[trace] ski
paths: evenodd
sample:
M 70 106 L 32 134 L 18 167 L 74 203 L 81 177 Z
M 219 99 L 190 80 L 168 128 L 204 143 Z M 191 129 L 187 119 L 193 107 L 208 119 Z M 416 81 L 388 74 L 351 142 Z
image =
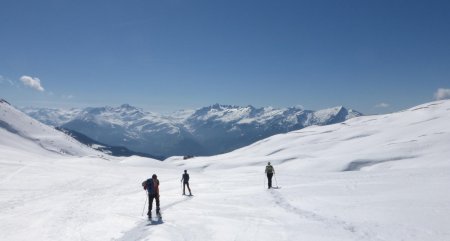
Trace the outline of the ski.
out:
M 274 189 L 281 189 L 283 187 L 280 186 L 276 186 L 278 187 L 272 187 L 267 189 L 267 190 Z
M 149 216 L 148 218 L 149 224 L 147 225 L 154 225 L 163 224 L 163 222 L 161 213 L 156 213 L 156 217 L 153 217 Z

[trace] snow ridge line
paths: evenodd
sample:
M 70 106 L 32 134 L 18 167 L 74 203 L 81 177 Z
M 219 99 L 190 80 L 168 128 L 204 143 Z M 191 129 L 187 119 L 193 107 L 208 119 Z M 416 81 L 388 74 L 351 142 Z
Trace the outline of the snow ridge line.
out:
M 363 159 L 355 160 L 351 162 L 347 165 L 347 167 L 342 170 L 343 172 L 350 171 L 360 171 L 362 168 L 372 166 L 383 163 L 388 162 L 398 161 L 416 158 L 419 156 L 415 155 L 406 155 L 404 156 L 397 156 L 388 158 L 380 159 Z

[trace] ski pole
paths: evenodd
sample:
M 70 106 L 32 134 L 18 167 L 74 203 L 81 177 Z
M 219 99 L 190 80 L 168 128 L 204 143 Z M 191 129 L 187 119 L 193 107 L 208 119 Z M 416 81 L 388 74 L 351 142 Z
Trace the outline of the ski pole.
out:
M 145 209 L 148 197 L 148 195 L 146 195 L 146 198 L 143 209 L 141 217 L 142 216 L 143 216 Z

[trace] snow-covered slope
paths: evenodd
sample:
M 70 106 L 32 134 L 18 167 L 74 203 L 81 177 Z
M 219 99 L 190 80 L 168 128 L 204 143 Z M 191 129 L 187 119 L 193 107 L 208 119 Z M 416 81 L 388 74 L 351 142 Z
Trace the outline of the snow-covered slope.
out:
M 163 162 L 137 157 L 123 158 L 110 162 L 95 157 L 45 156 L 13 149 L 0 148 L 0 240 L 119 240 L 123 241 L 152 240 L 220 240 L 243 240 L 374 241 L 422 240 L 445 241 L 450 240 L 450 207 L 450 166 L 448 144 L 450 140 L 450 101 L 439 101 L 425 104 L 402 112 L 388 115 L 359 117 L 329 126 L 315 126 L 265 139 L 251 145 L 223 155 L 185 160 L 176 156 Z M 163 220 L 150 222 L 141 216 L 147 203 L 140 183 L 153 174 L 157 174 L 161 183 L 160 190 Z M 194 197 L 181 196 L 180 178 L 184 168 L 191 174 L 190 184 Z M 274 183 L 279 189 L 267 189 L 264 168 L 267 161 L 273 162 L 276 173 Z
M 296 107 L 280 109 L 272 108 L 256 108 L 251 106 L 243 107 L 216 104 L 193 111 L 179 111 L 167 117 L 156 113 L 146 112 L 141 109 L 126 105 L 115 107 L 87 108 L 82 110 L 35 109 L 29 108 L 24 109 L 29 115 L 45 123 L 59 126 L 82 133 L 100 142 L 111 145 L 124 146 L 132 150 L 163 156 L 180 155 L 210 155 L 227 152 L 247 145 L 272 135 L 299 129 L 312 125 L 323 125 L 341 122 L 362 114 L 355 111 L 347 109 L 341 106 L 315 112 Z
M 9 147 L 13 147 L 27 151 L 29 147 L 31 152 L 36 151 L 36 148 L 42 148 L 48 151 L 60 154 L 64 154 L 81 156 L 90 155 L 100 155 L 102 154 L 80 143 L 66 134 L 39 122 L 13 107 L 9 103 L 2 99 L 0 99 L 0 130 L 2 137 L 0 143 L 4 148 Z M 27 140 L 27 149 L 22 146 L 25 143 L 17 140 L 21 138 Z
M 351 119 L 341 123 L 324 126 L 312 126 L 296 131 L 272 136 L 248 146 L 226 154 L 208 158 L 196 158 L 195 163 L 200 166 L 207 165 L 211 168 L 217 167 L 240 167 L 242 158 L 255 165 L 262 165 L 268 161 L 281 165 L 280 167 L 297 171 L 347 171 L 373 169 L 387 169 L 399 167 L 419 167 L 423 168 L 449 164 L 450 159 L 441 157 L 450 156 L 450 124 L 450 101 L 442 101 L 422 105 L 397 113 L 385 115 L 365 116 Z M 220 162 L 226 158 L 227 162 Z

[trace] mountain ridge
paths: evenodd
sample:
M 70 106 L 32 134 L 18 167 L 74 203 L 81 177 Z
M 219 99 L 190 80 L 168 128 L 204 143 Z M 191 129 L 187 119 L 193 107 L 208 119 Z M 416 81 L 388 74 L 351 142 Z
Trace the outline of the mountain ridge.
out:
M 18 148 L 14 145 L 16 142 L 12 140 L 25 140 L 26 146 L 22 146 L 18 147 L 27 151 L 38 150 L 37 152 L 42 153 L 49 152 L 58 155 L 80 156 L 84 156 L 88 155 L 93 156 L 102 156 L 103 153 L 93 149 L 79 142 L 75 139 L 64 133 L 34 119 L 17 109 L 6 101 L 7 100 L 0 99 L 0 132 L 2 132 L 2 140 L 0 140 L 5 146 Z
M 272 135 L 299 129 L 312 125 L 326 125 L 344 121 L 363 114 L 356 111 L 340 106 L 317 111 L 306 110 L 301 107 L 276 108 L 272 107 L 264 107 L 258 108 L 251 105 L 244 106 L 216 104 L 193 110 L 184 110 L 176 112 L 172 115 L 164 115 L 152 112 L 148 112 L 128 104 L 123 104 L 117 107 L 89 107 L 82 109 L 72 109 L 68 110 L 37 108 L 24 108 L 23 111 L 41 122 L 79 132 L 97 141 L 113 146 L 124 146 L 131 150 L 158 156 L 187 155 L 212 155 L 227 152 L 247 145 Z

